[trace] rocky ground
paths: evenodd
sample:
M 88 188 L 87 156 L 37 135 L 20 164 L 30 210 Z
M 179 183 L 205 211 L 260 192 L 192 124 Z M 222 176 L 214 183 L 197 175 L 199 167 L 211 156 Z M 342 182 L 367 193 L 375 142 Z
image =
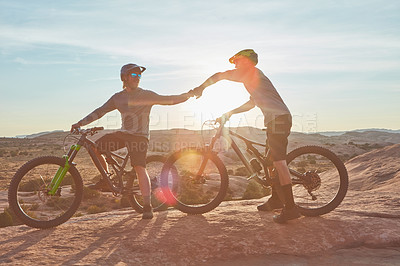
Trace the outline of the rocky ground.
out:
M 261 200 L 225 202 L 214 211 L 201 215 L 186 215 L 176 210 L 172 210 L 156 213 L 154 219 L 147 221 L 140 219 L 140 215 L 129 209 L 75 218 L 56 228 L 44 230 L 33 229 L 23 225 L 0 229 L 0 263 L 12 265 L 52 264 L 61 265 L 159 265 L 279 265 L 283 264 L 302 265 L 341 265 L 400 265 L 400 208 L 395 197 L 387 199 L 390 205 L 376 202 L 374 198 L 384 195 L 370 194 L 350 191 L 343 204 L 331 213 L 315 218 L 304 217 L 284 225 L 275 224 L 272 220 L 272 213 L 258 212 L 255 207 Z M 355 209 L 351 208 L 355 204 L 361 204 Z M 386 211 L 380 211 L 385 204 Z
M 331 213 L 318 217 L 303 217 L 284 225 L 275 224 L 272 220 L 273 213 L 256 211 L 256 205 L 261 203 L 266 199 L 224 202 L 214 210 L 203 215 L 187 215 L 174 209 L 157 213 L 151 221 L 141 220 L 141 216 L 130 209 L 126 209 L 74 218 L 64 224 L 52 229 L 42 230 L 33 229 L 23 225 L 4 228 L 0 229 L 0 264 L 5 265 L 151 265 L 159 264 L 166 265 L 364 265 L 400 265 L 400 195 L 399 191 L 400 179 L 400 143 L 369 152 L 354 158 L 346 163 L 350 179 L 349 191 L 341 205 Z

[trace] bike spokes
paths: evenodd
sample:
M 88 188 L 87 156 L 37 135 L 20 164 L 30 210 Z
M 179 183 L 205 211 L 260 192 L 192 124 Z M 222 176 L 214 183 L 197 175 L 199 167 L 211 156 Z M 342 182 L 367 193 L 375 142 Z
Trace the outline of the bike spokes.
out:
M 227 177 L 222 162 L 206 152 L 202 152 L 194 150 L 188 150 L 177 154 L 176 160 L 170 165 L 166 164 L 168 168 L 173 166 L 177 171 L 177 175 L 174 179 L 169 171 L 168 178 L 168 182 L 162 182 L 168 185 L 170 191 L 173 191 L 173 195 L 170 204 L 174 205 L 182 211 L 190 213 L 203 213 L 216 207 L 222 200 L 225 195 L 227 187 Z
M 52 194 L 50 185 L 52 180 L 60 167 L 63 163 L 62 158 L 50 157 L 40 157 L 29 162 L 22 167 L 16 174 L 10 186 L 9 199 L 10 205 L 23 222 L 33 227 L 46 228 L 54 226 L 66 221 L 75 211 L 79 205 L 82 195 L 82 186 L 80 178 L 75 170 L 73 170 L 74 178 L 69 172 L 59 184 L 58 188 Z
M 331 211 L 334 208 L 341 202 L 347 190 L 348 179 L 347 178 L 347 172 L 342 162 L 330 151 L 320 147 L 312 146 L 299 148 L 288 155 L 288 165 L 291 171 L 293 186 L 293 192 L 296 203 L 301 209 L 308 210 L 313 214 L 317 215 Z

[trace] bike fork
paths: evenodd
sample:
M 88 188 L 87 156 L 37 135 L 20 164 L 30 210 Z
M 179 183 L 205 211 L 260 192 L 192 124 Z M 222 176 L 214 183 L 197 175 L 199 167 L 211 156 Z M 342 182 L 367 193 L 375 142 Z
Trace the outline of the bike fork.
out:
M 55 195 L 59 187 L 67 172 L 69 171 L 70 165 L 68 161 L 68 157 L 66 156 L 63 157 L 66 158 L 66 161 L 64 166 L 60 166 L 58 170 L 55 175 L 51 181 L 49 188 L 50 189 L 48 192 L 49 195 Z
M 50 184 L 48 188 L 49 189 L 48 194 L 53 196 L 54 195 L 55 195 L 58 190 L 60 185 L 64 178 L 66 174 L 69 170 L 71 166 L 70 161 L 71 160 L 72 161 L 81 147 L 80 145 L 72 145 L 68 154 L 63 156 L 65 160 L 65 162 L 64 166 L 60 166 L 55 175 L 52 179 Z

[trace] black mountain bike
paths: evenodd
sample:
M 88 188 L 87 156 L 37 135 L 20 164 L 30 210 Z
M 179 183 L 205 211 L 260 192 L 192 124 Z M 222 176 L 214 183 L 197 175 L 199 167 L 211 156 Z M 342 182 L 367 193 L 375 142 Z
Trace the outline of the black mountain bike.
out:
M 139 187 L 134 185 L 136 174 L 134 170 L 126 171 L 125 167 L 129 160 L 129 154 L 122 156 L 110 151 L 105 154 L 110 171 L 103 168 L 94 151 L 96 144 L 86 137 L 97 133 L 103 127 L 97 127 L 88 129 L 81 129 L 74 131 L 81 137 L 74 137 L 78 142 L 71 146 L 67 154 L 62 157 L 46 156 L 35 158 L 26 163 L 16 172 L 9 186 L 8 199 L 10 207 L 21 221 L 29 226 L 39 228 L 50 228 L 64 223 L 75 213 L 79 206 L 83 195 L 83 183 L 82 178 L 73 161 L 82 146 L 87 150 L 93 162 L 103 178 L 107 181 L 109 189 L 114 196 L 126 195 L 131 206 L 139 213 L 143 212 L 142 200 Z M 147 157 L 147 167 L 151 181 L 152 191 L 152 203 L 154 210 L 162 209 L 165 202 L 159 184 L 160 171 L 165 160 L 160 154 Z
M 161 187 L 170 204 L 183 212 L 191 214 L 201 214 L 213 210 L 223 201 L 227 194 L 229 181 L 227 170 L 217 151 L 216 144 L 220 137 L 224 136 L 249 173 L 248 180 L 253 179 L 264 187 L 270 187 L 272 183 L 271 175 L 276 174 L 270 156 L 269 149 L 263 144 L 252 141 L 224 127 L 224 123 L 220 123 L 209 145 L 205 145 L 201 148 L 185 148 L 172 153 L 167 159 L 161 173 Z M 348 174 L 343 162 L 332 152 L 322 147 L 316 146 L 304 146 L 291 151 L 287 156 L 287 161 L 291 176 L 295 201 L 301 213 L 306 216 L 316 216 L 328 213 L 336 208 L 342 201 L 346 194 L 348 186 Z M 253 158 L 249 160 L 240 150 L 234 139 L 229 136 L 237 137 L 245 143 L 247 153 Z M 216 125 L 215 121 L 205 121 L 210 125 Z M 170 189 L 170 184 L 174 184 L 174 190 Z M 259 151 L 255 146 L 259 146 L 263 151 Z

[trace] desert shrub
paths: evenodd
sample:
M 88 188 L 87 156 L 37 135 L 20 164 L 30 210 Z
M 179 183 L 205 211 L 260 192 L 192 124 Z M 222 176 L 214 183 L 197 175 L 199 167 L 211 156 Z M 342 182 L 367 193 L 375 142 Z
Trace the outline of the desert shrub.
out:
M 37 179 L 32 179 L 25 182 L 19 184 L 18 190 L 21 191 L 25 192 L 29 192 L 37 190 L 40 186 L 39 183 L 40 185 L 43 181 L 39 178 Z
M 7 151 L 0 149 L 0 157 L 4 157 L 6 155 Z
M 361 144 L 355 145 L 358 147 L 364 150 L 370 150 L 370 144 L 368 143 L 363 143 L 365 144 Z
M 232 190 L 228 187 L 227 192 L 223 200 L 226 201 L 232 200 L 233 198 L 233 194 Z
M 244 167 L 240 167 L 236 169 L 235 174 L 235 175 L 240 176 L 245 176 L 249 175 L 249 174 L 246 168 Z
M 229 151 L 224 153 L 224 156 L 233 160 L 234 161 L 238 161 L 238 157 L 236 153 L 233 151 L 229 150 Z
M 95 183 L 97 183 L 101 178 L 102 180 L 102 178 L 101 174 L 98 174 L 94 176 L 90 181 L 90 182 Z
M 10 151 L 10 156 L 13 157 L 17 156 L 18 155 L 18 151 Z
M 28 155 L 28 152 L 26 151 L 21 151 L 20 150 L 19 155 Z
M 305 173 L 306 171 L 304 167 L 298 167 L 296 170 L 301 173 Z
M 87 212 L 88 214 L 92 214 L 99 213 L 105 211 L 105 208 L 104 207 L 100 207 L 96 205 L 92 205 L 87 208 Z
M 39 204 L 37 203 L 33 203 L 30 208 L 31 211 L 34 211 L 39 209 Z
M 259 184 L 254 180 L 251 180 L 248 184 L 244 193 L 242 197 L 242 199 L 256 199 L 261 198 L 270 194 L 271 193 L 269 188 L 265 188 Z
M 128 197 L 127 195 L 123 195 L 119 201 L 119 206 L 122 208 L 130 207 L 130 203 L 129 202 Z
M 43 184 L 43 180 L 40 178 L 36 178 L 38 179 L 31 179 L 27 181 L 20 184 L 19 187 L 19 191 L 23 191 L 26 192 L 38 190 Z M 71 175 L 68 173 L 67 173 L 64 178 L 61 184 L 61 186 L 68 185 L 74 185 L 73 179 Z
M 13 219 L 10 213 L 5 210 L 3 213 L 0 213 L 0 228 L 9 226 L 13 225 Z
M 31 210 L 32 204 L 22 204 L 21 207 L 24 212 L 30 217 L 34 219 L 37 219 L 38 218 L 35 213 L 35 212 Z M 35 209 L 35 206 L 34 207 Z
M 301 161 L 296 164 L 298 167 L 303 167 L 307 166 L 307 162 L 305 161 Z
M 333 143 L 326 143 L 324 144 L 331 147 L 335 146 L 335 144 Z
M 187 204 L 198 204 L 205 203 L 209 202 L 210 198 L 209 192 L 210 193 L 214 193 L 209 191 L 205 192 L 204 192 L 202 184 L 198 184 L 194 182 L 191 178 L 192 174 L 189 172 L 186 173 L 184 172 L 181 173 L 181 177 L 180 183 L 181 189 L 178 196 L 181 201 L 186 203 Z
M 23 223 L 19 220 L 19 219 L 9 207 L 8 207 L 4 209 L 4 212 L 9 214 L 12 218 L 13 224 L 11 225 L 19 225 Z
M 235 172 L 231 169 L 228 169 L 227 171 L 228 175 L 233 175 L 234 173 Z
M 48 200 L 46 203 L 47 206 L 54 208 L 56 207 L 61 209 L 65 209 L 70 207 L 71 206 L 74 199 L 73 197 L 68 197 L 62 198 L 64 197 L 59 197 L 55 196 L 48 199 Z M 38 206 L 37 206 L 34 204 L 32 204 L 30 208 L 28 209 L 32 211 L 37 210 Z
M 368 151 L 379 148 L 383 148 L 381 147 L 385 146 L 377 143 L 371 144 L 370 143 L 358 144 L 355 143 L 350 141 L 348 144 L 348 145 L 352 145 L 357 147 L 366 151 Z
M 83 199 L 86 200 L 96 198 L 98 198 L 100 194 L 100 192 L 96 190 L 94 190 L 85 186 L 83 188 Z

